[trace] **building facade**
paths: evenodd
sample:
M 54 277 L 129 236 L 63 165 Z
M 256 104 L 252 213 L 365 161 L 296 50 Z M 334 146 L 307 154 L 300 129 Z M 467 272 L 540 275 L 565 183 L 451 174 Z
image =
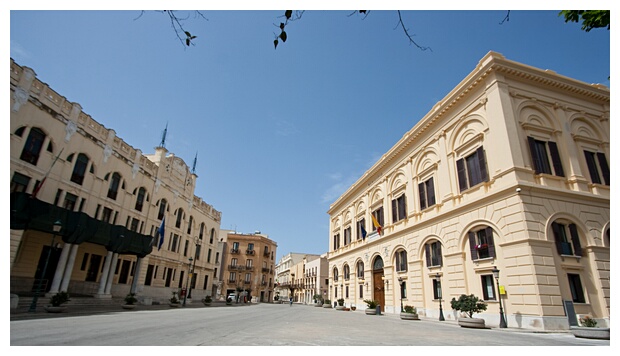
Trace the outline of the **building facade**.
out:
M 226 235 L 225 252 L 223 258 L 223 274 L 222 289 L 228 297 L 232 292 L 247 302 L 272 302 L 274 294 L 275 259 L 277 247 L 277 243 L 258 231 L 252 234 L 243 234 L 232 231 L 222 230 Z
M 315 302 L 315 296 L 319 296 L 324 299 L 326 299 L 329 284 L 328 275 L 329 266 L 327 258 L 327 254 L 323 254 L 315 258 L 305 260 L 303 264 L 304 272 L 304 301 L 309 304 Z
M 188 297 L 200 298 L 213 294 L 218 284 L 214 254 L 222 214 L 194 194 L 198 177 L 195 173 L 196 158 L 192 168 L 165 148 L 165 133 L 154 154 L 144 154 L 117 136 L 114 130 L 106 128 L 84 112 L 79 104 L 71 102 L 38 79 L 32 69 L 20 66 L 11 59 L 10 84 L 11 96 L 10 131 L 11 218 L 10 259 L 11 294 L 32 293 L 41 283 L 43 291 L 52 294 L 59 291 L 108 298 L 134 292 L 141 298 L 164 301 L 171 297 L 171 293 L 188 291 Z M 55 221 L 62 226 L 57 234 L 51 229 Z
M 355 183 L 330 206 L 329 294 L 331 301 L 340 298 L 363 309 L 365 299 L 376 299 L 386 313 L 398 313 L 402 303 L 416 307 L 421 315 L 437 319 L 441 306 L 447 320 L 459 317 L 450 307 L 450 300 L 464 294 L 474 294 L 488 303 L 487 311 L 478 315 L 490 325 L 499 325 L 499 311 L 502 306 L 509 327 L 548 330 L 568 329 L 565 305 L 572 303 L 577 315 L 586 314 L 593 316 L 601 326 L 609 325 L 610 309 L 610 91 L 606 86 L 584 83 L 558 74 L 508 60 L 498 53 L 489 52 L 469 75 L 438 103 Z M 494 278 L 493 270 L 499 270 L 499 279 Z

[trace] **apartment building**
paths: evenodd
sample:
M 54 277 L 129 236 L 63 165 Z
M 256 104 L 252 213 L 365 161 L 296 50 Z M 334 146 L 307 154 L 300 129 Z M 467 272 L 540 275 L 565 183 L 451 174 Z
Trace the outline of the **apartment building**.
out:
M 71 102 L 38 78 L 31 68 L 21 66 L 11 59 L 10 72 L 11 109 L 10 114 L 10 165 L 11 185 L 10 268 L 11 294 L 31 294 L 41 285 L 44 292 L 51 294 L 61 291 L 104 298 L 135 292 L 142 299 L 166 301 L 174 292 L 186 290 L 189 297 L 200 298 L 214 293 L 218 284 L 214 254 L 222 214 L 194 194 L 198 181 L 195 156 L 191 167 L 165 147 L 165 134 L 152 134 L 156 152 L 147 154 L 116 136 L 114 129 L 107 128 L 83 111 L 78 103 Z M 59 232 L 54 231 L 55 222 L 59 224 Z
M 488 52 L 468 75 L 330 206 L 329 269 L 328 295 L 332 301 L 341 298 L 364 309 L 364 299 L 376 299 L 386 313 L 398 313 L 402 303 L 416 307 L 422 316 L 437 319 L 442 310 L 446 321 L 460 316 L 450 308 L 450 300 L 464 294 L 474 294 L 488 303 L 487 311 L 476 316 L 485 319 L 488 325 L 499 324 L 501 306 L 509 327 L 539 330 L 568 329 L 567 309 L 571 305 L 577 315 L 592 315 L 602 327 L 610 324 L 610 89 L 602 85 L 586 83 L 504 58 L 500 53 Z
M 222 230 L 226 235 L 226 242 L 222 268 L 223 272 L 222 289 L 227 297 L 232 293 L 240 297 L 240 301 L 251 302 L 272 302 L 274 295 L 275 259 L 277 247 L 277 243 L 264 234 L 258 231 L 249 235 L 227 230 Z

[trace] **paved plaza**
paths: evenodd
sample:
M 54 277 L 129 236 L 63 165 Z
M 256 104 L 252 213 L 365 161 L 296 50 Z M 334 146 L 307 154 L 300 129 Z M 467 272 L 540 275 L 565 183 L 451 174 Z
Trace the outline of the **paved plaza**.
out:
M 579 339 L 566 332 L 549 332 L 541 333 L 509 328 L 469 329 L 460 327 L 453 321 L 440 322 L 435 320 L 404 321 L 394 314 L 367 315 L 362 311 L 346 311 L 296 304 L 257 304 L 229 307 L 225 306 L 209 307 L 194 304 L 184 308 L 171 308 L 164 306 L 153 308 L 138 306 L 136 310 L 126 311 L 119 307 L 94 314 L 76 310 L 51 317 L 43 311 L 21 315 L 11 315 L 10 330 L 10 346 L 28 345 L 65 346 L 300 346 L 604 346 L 596 349 L 597 353 L 607 353 L 610 349 L 610 340 Z

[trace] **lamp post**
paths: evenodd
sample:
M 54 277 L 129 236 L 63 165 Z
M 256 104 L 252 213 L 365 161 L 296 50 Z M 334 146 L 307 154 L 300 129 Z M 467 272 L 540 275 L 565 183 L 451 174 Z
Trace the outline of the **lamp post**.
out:
M 43 278 L 45 277 L 48 265 L 53 247 L 56 234 L 60 231 L 62 227 L 62 223 L 58 219 L 53 225 L 53 234 L 50 247 L 48 251 L 48 254 L 46 258 L 40 279 L 31 304 L 28 312 L 35 312 L 38 299 L 40 291 L 42 287 Z
M 186 306 L 187 296 L 187 291 L 189 284 L 189 280 L 191 272 L 191 268 L 193 259 L 192 257 L 189 257 L 190 267 L 188 270 L 188 274 L 186 282 L 186 291 L 184 296 L 183 305 L 184 306 Z
M 501 297 L 499 281 L 499 271 L 495 265 L 492 271 L 493 275 L 496 280 L 498 297 L 499 301 L 499 305 L 500 319 L 499 328 L 507 328 L 507 324 L 504 316 Z
M 441 276 L 438 272 L 435 277 L 437 289 L 437 292 L 439 300 L 439 309 L 440 313 L 439 317 L 439 321 L 445 321 L 444 314 L 443 316 L 442 301 L 442 295 L 441 280 Z
M 191 273 L 190 271 L 191 277 L 191 282 L 188 287 L 188 298 L 192 299 L 191 298 L 192 285 L 195 280 L 194 274 L 195 266 L 195 265 L 198 258 L 198 252 L 199 240 L 197 240 L 195 244 L 196 248 L 195 250 L 194 261 L 193 265 L 191 267 Z M 190 256 L 190 266 L 191 264 L 192 259 Z
M 401 312 L 403 312 L 404 311 L 403 306 L 403 281 L 402 277 L 399 277 L 398 280 L 400 287 L 400 296 Z

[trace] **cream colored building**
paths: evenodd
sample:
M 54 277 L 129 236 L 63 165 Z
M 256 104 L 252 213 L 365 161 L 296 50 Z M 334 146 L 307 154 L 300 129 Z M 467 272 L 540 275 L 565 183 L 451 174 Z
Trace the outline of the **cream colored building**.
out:
M 291 269 L 302 261 L 306 254 L 300 253 L 288 253 L 281 258 L 276 265 L 275 269 L 276 273 L 275 288 L 275 294 L 281 300 L 288 301 L 292 294 L 291 289 L 293 286 L 293 279 L 291 275 Z
M 473 71 L 439 102 L 330 207 L 329 294 L 332 301 L 341 297 L 363 309 L 363 299 L 376 299 L 386 313 L 399 313 L 401 303 L 415 306 L 422 316 L 438 319 L 441 301 L 446 321 L 459 317 L 450 307 L 450 300 L 462 294 L 474 294 L 488 303 L 487 311 L 477 315 L 493 327 L 499 324 L 499 310 L 502 305 L 509 327 L 542 330 L 568 329 L 568 321 L 564 306 L 565 301 L 573 302 L 576 315 L 590 314 L 603 326 L 609 325 L 610 311 L 610 89 L 601 85 L 584 83 L 555 73 L 508 60 L 498 53 L 488 52 Z M 494 279 L 492 269 L 499 269 L 499 280 Z M 381 232 L 376 232 L 373 216 L 379 224 Z
M 144 154 L 117 136 L 114 130 L 105 127 L 83 111 L 80 105 L 70 101 L 38 79 L 32 69 L 20 66 L 11 59 L 10 80 L 11 105 L 10 128 L 11 219 L 10 264 L 11 294 L 31 294 L 42 282 L 43 292 L 54 293 L 63 290 L 75 295 L 82 294 L 105 298 L 136 292 L 140 299 L 166 301 L 173 291 L 179 292 L 191 285 L 189 297 L 196 298 L 215 294 L 218 283 L 215 253 L 222 214 L 194 194 L 198 176 L 194 173 L 196 157 L 192 168 L 165 148 L 165 132 L 154 154 Z M 58 235 L 53 233 L 52 225 L 57 220 L 63 225 Z M 159 229 L 164 225 L 161 248 Z M 157 143 L 159 134 L 152 138 Z
M 222 291 L 226 297 L 232 293 L 245 298 L 246 301 L 259 302 L 272 302 L 274 295 L 275 258 L 277 247 L 277 243 L 264 234 L 257 232 L 250 234 L 244 234 L 226 230 L 222 230 L 226 235 L 222 268 L 223 272 Z
M 327 254 L 323 254 L 319 256 L 313 256 L 313 258 L 305 259 L 303 264 L 304 274 L 303 282 L 304 286 L 303 294 L 305 303 L 309 304 L 314 302 L 314 295 L 320 295 L 324 300 L 327 296 L 327 292 L 329 283 L 328 277 L 329 265 L 327 259 Z

